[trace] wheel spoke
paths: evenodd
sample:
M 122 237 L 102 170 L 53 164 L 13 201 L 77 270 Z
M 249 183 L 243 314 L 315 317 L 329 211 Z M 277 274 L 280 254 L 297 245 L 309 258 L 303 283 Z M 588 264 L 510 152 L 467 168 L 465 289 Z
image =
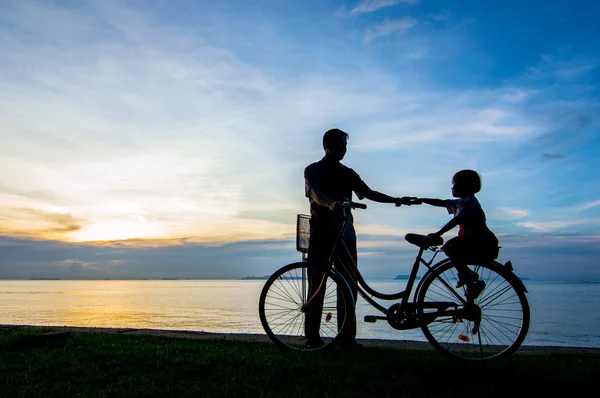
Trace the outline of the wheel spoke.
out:
M 523 342 L 529 327 L 529 306 L 524 293 L 519 289 L 514 276 L 497 263 L 481 265 L 473 268 L 480 275 L 480 279 L 486 283 L 486 287 L 472 305 L 457 299 L 456 294 L 464 295 L 464 289 L 454 290 L 453 283 L 456 279 L 456 271 L 450 262 L 434 268 L 424 281 L 418 297 L 418 309 L 423 332 L 433 346 L 450 357 L 463 359 L 480 360 L 497 359 L 511 355 Z M 424 307 L 425 303 L 429 304 L 435 302 L 455 302 L 458 310 L 454 313 L 441 315 L 433 320 L 426 316 L 435 316 L 436 312 Z M 479 323 L 474 322 L 480 317 Z
M 297 350 L 316 349 L 314 348 L 307 348 L 305 336 L 306 309 L 311 310 L 310 306 L 318 302 L 318 297 L 314 296 L 315 303 L 311 302 L 307 309 L 305 302 L 309 299 L 308 282 L 307 275 L 317 275 L 315 285 L 323 290 L 320 295 L 323 299 L 320 321 L 320 325 L 316 325 L 319 329 L 319 334 L 328 346 L 335 342 L 341 328 L 340 319 L 347 319 L 337 310 L 351 311 L 352 307 L 346 285 L 339 275 L 333 274 L 310 266 L 306 263 L 297 263 L 285 267 L 277 271 L 275 275 L 269 279 L 263 288 L 259 304 L 259 313 L 263 327 L 271 339 L 279 346 Z M 342 290 L 339 296 L 342 301 L 338 304 L 338 286 Z M 321 282 L 321 277 L 325 278 Z

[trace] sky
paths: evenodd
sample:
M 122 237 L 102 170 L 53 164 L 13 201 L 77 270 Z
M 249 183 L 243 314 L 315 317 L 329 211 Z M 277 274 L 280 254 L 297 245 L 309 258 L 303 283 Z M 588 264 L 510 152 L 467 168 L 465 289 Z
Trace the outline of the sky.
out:
M 598 182 L 600 139 L 600 3 L 596 1 L 565 1 L 305 0 L 208 1 L 184 0 L 0 0 L 0 262 L 0 279 L 43 278 L 84 279 L 125 278 L 234 278 L 268 275 L 281 266 L 302 259 L 295 249 L 295 215 L 309 212 L 304 192 L 303 169 L 323 157 L 322 134 L 330 128 L 339 127 L 351 135 L 344 164 L 354 169 L 372 189 L 394 196 L 449 198 L 452 174 L 466 168 L 478 170 L 484 186 L 477 196 L 502 247 L 499 262 L 511 260 L 520 277 L 600 280 L 600 188 Z M 424 205 L 407 207 L 368 202 L 368 209 L 355 211 L 360 267 L 366 278 L 390 278 L 409 271 L 417 251 L 403 239 L 405 234 L 435 232 L 450 219 L 445 210 Z

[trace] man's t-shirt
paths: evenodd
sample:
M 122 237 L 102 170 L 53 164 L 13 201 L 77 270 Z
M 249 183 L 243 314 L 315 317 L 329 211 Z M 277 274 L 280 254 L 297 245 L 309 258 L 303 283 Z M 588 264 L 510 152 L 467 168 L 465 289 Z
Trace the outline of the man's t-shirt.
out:
M 352 201 L 352 193 L 355 192 L 359 198 L 363 199 L 366 189 L 366 185 L 355 171 L 345 166 L 338 162 L 331 162 L 323 158 L 322 160 L 311 164 L 304 170 L 305 184 L 305 194 L 309 199 L 311 214 L 311 228 L 325 228 L 331 226 L 334 221 L 334 214 L 328 207 L 320 205 L 313 200 L 310 193 L 313 188 L 329 198 L 330 200 L 339 201 L 345 198 Z M 349 222 L 353 221 L 351 213 Z

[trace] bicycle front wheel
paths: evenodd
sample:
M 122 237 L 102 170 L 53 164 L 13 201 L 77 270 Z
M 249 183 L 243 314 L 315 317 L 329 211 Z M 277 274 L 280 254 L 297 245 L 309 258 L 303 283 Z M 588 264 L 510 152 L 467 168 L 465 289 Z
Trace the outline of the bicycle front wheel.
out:
M 417 299 L 421 327 L 428 341 L 438 350 L 449 357 L 467 360 L 493 360 L 507 358 L 516 351 L 525 339 L 530 324 L 530 311 L 524 288 L 518 277 L 497 262 L 470 267 L 479 275 L 479 280 L 486 282 L 485 288 L 472 304 L 464 300 L 466 287 L 455 288 L 458 273 L 449 261 L 432 271 L 424 280 Z
M 345 280 L 336 273 L 330 270 L 324 272 L 320 268 L 309 265 L 307 262 L 288 264 L 274 273 L 267 281 L 261 293 L 259 303 L 259 314 L 262 325 L 269 338 L 280 347 L 301 351 L 313 351 L 326 349 L 331 346 L 339 339 L 339 335 L 349 317 L 354 317 L 354 304 Z M 312 324 L 309 329 L 313 331 L 310 342 L 307 335 L 307 316 Z M 309 276 L 314 287 L 309 290 Z M 320 307 L 320 297 L 323 297 L 322 311 Z M 318 290 L 321 295 L 315 294 Z

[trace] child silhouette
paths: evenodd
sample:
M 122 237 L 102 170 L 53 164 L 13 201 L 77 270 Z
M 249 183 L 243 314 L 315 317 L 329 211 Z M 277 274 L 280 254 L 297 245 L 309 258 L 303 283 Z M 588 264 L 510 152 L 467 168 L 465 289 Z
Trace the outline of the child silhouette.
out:
M 452 194 L 456 199 L 440 200 L 442 199 L 419 198 L 418 200 L 423 203 L 439 207 L 444 207 L 455 217 L 439 230 L 429 235 L 436 235 L 440 236 L 449 231 L 458 225 L 459 229 L 458 236 L 451 239 L 441 247 L 458 271 L 457 288 L 466 285 L 466 297 L 471 302 L 477 298 L 485 288 L 485 283 L 479 280 L 479 275 L 470 269 L 467 264 L 476 264 L 484 262 L 489 262 L 498 257 L 499 250 L 497 238 L 491 230 L 487 227 L 485 214 L 475 194 L 481 190 L 481 178 L 475 170 L 461 170 L 452 177 Z

